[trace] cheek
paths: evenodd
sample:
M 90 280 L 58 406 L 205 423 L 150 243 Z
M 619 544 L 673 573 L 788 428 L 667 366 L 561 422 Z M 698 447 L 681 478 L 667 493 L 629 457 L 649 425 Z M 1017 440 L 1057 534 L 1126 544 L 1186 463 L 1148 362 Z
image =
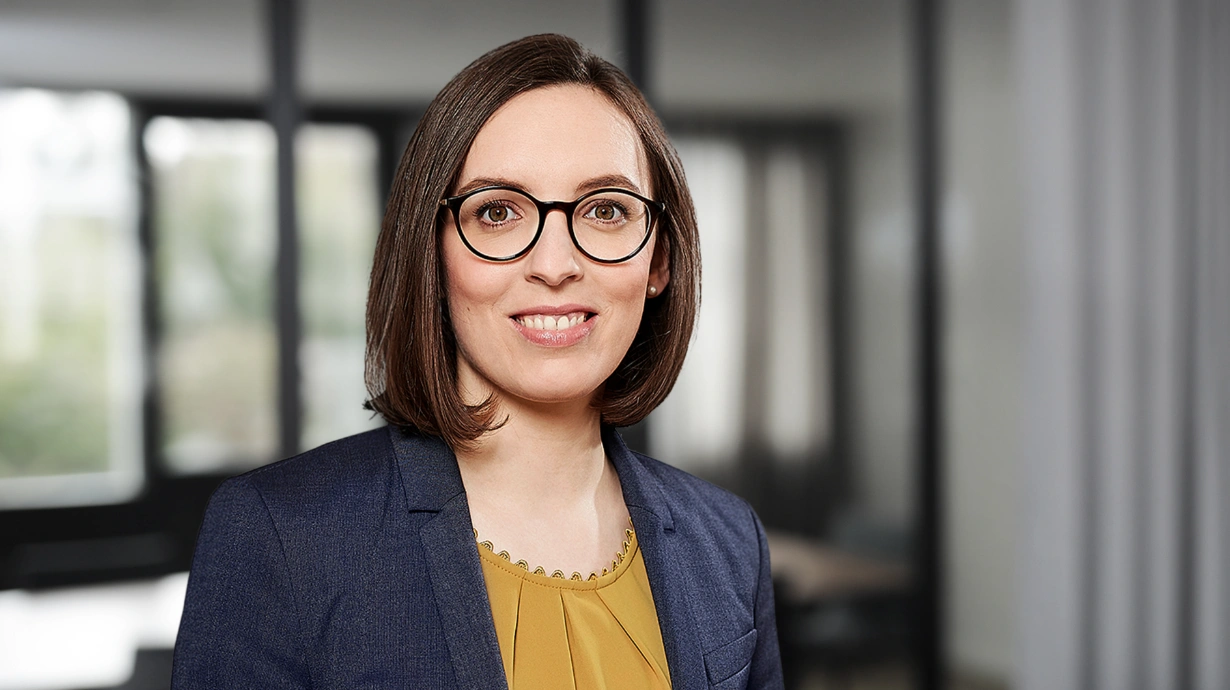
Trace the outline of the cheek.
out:
M 638 270 L 634 272 L 629 271 L 629 275 L 618 283 L 610 285 L 608 289 L 613 300 L 634 306 L 643 304 L 647 280 L 646 271 Z
M 625 338 L 630 343 L 639 327 L 645 303 L 649 269 L 649 262 L 634 259 L 625 264 L 618 266 L 605 282 L 604 289 L 610 300 L 618 306 L 616 313 L 620 315 Z
M 651 238 L 650 242 L 637 256 L 625 263 L 613 266 L 618 272 L 609 284 L 613 294 L 620 300 L 635 302 L 643 305 L 646 295 L 651 265 L 651 260 L 656 242 Z
M 494 305 L 504 292 L 506 281 L 502 279 L 502 272 L 474 257 L 456 238 L 450 238 L 446 235 L 442 243 L 449 314 L 459 340 L 464 339 L 480 311 L 480 307 Z

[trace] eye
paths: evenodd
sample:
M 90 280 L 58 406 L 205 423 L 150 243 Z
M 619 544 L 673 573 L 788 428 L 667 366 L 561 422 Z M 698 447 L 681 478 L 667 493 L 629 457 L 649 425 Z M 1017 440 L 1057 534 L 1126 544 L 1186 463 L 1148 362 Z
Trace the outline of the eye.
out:
M 620 204 L 610 201 L 603 200 L 595 203 L 586 214 L 587 217 L 591 217 L 597 220 L 605 222 L 616 222 L 623 219 L 626 215 L 626 211 Z
M 476 212 L 477 218 L 482 222 L 493 225 L 499 225 L 518 219 L 515 211 L 509 206 L 499 202 L 491 202 L 479 208 Z

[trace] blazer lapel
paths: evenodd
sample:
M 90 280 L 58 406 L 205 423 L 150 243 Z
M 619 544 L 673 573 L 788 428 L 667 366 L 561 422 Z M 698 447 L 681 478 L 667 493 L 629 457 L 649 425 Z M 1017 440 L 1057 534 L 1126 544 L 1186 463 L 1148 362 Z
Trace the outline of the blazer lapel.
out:
M 467 689 L 507 690 L 503 666 L 463 486 L 455 457 L 445 444 L 437 438 L 413 435 L 390 427 L 410 511 L 435 512 L 419 530 L 428 571 L 458 685 Z
M 604 446 L 617 471 L 648 575 L 660 626 L 673 690 L 708 689 L 706 670 L 690 599 L 697 594 L 686 590 L 681 571 L 681 558 L 676 547 L 678 539 L 685 538 L 675 532 L 673 519 L 658 480 L 626 446 L 613 428 L 603 427 Z
M 507 690 L 503 667 L 479 558 L 475 545 L 467 506 L 463 495 L 454 499 L 419 531 L 426 552 L 429 574 L 459 686 L 463 688 L 489 688 L 493 690 Z
M 436 513 L 420 528 L 419 535 L 459 687 L 507 690 L 503 666 L 460 473 L 454 454 L 439 438 L 415 435 L 389 426 L 409 510 Z M 613 427 L 603 427 L 604 448 L 616 468 L 646 567 L 658 617 L 673 690 L 705 689 L 709 687 L 690 599 L 695 594 L 685 588 L 677 540 L 685 537 L 675 532 L 673 519 L 658 478 L 628 449 Z

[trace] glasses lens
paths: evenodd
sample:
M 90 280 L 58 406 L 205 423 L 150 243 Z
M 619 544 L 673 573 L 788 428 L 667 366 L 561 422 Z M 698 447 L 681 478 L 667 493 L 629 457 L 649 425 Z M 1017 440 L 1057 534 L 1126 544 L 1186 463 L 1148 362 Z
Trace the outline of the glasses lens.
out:
M 511 190 L 496 189 L 480 192 L 467 198 L 461 205 L 458 212 L 460 229 L 466 240 L 475 251 L 487 257 L 500 258 L 513 256 L 525 249 L 533 239 L 538 227 L 538 211 L 536 205 L 524 195 Z
M 650 228 L 650 210 L 645 202 L 629 194 L 610 191 L 599 191 L 581 200 L 574 213 L 573 227 L 578 243 L 587 253 L 596 258 L 606 260 L 623 259 L 638 250 Z

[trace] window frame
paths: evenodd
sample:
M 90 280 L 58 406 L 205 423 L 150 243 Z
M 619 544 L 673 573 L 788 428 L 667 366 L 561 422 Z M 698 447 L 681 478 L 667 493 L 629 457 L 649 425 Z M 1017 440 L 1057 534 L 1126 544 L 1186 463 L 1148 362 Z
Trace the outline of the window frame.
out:
M 159 315 L 159 287 L 154 269 L 157 234 L 154 226 L 152 177 L 142 135 L 152 119 L 165 116 L 197 119 L 269 121 L 263 103 L 251 99 L 154 98 L 112 91 L 125 100 L 130 107 L 132 155 L 136 170 L 137 227 L 140 279 L 141 368 L 146 372 L 140 408 L 144 480 L 140 493 L 129 501 L 108 504 L 0 509 L 0 590 L 16 588 L 35 589 L 154 577 L 189 570 L 198 532 L 208 500 L 220 483 L 236 472 L 181 474 L 170 472 L 162 453 L 162 423 L 156 363 L 162 330 Z M 377 203 L 383 206 L 403 147 L 423 111 L 422 103 L 358 105 L 321 103 L 305 107 L 303 124 L 342 124 L 366 127 L 377 140 Z M 270 313 L 278 343 L 290 337 L 274 313 Z M 287 262 L 280 256 L 271 279 L 276 281 Z M 275 411 L 279 426 L 286 424 L 284 405 Z M 51 89 L 67 93 L 77 89 Z

